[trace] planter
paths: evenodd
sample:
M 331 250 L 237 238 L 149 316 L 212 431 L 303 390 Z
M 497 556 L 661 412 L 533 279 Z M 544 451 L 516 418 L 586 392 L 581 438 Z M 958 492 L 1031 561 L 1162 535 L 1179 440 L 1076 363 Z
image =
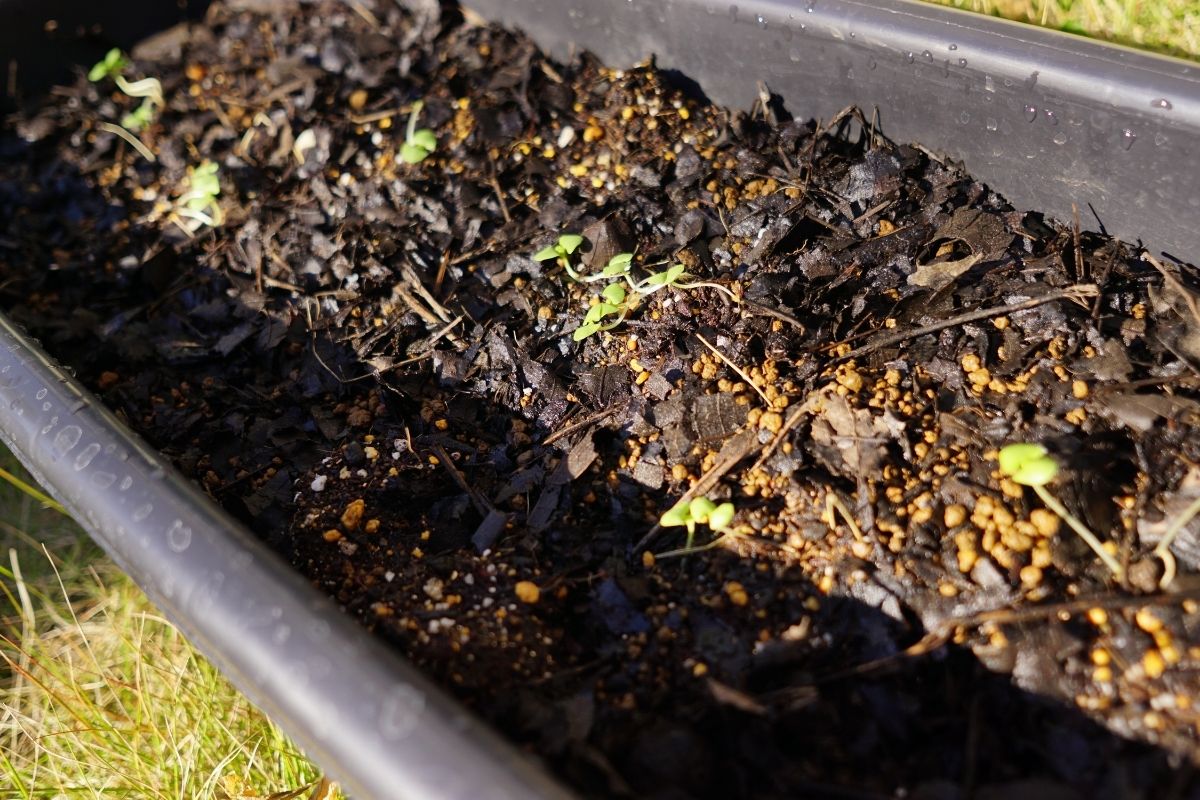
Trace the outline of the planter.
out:
M 476 4 L 482 14 L 525 28 L 548 47 L 563 51 L 571 41 L 592 48 L 614 63 L 626 63 L 656 52 L 659 64 L 696 81 L 714 100 L 746 106 L 756 96 L 755 81 L 762 80 L 798 116 L 831 117 L 850 102 L 877 109 L 882 130 L 897 140 L 918 140 L 931 149 L 948 152 L 1021 206 L 1035 206 L 1069 219 L 1072 203 L 1078 204 L 1085 229 L 1093 222 L 1088 207 L 1111 234 L 1141 236 L 1154 251 L 1194 260 L 1200 244 L 1192 222 L 1198 200 L 1192 189 L 1195 177 L 1177 165 L 1195 163 L 1200 151 L 1200 94 L 1193 66 L 904 2 L 877 6 L 822 2 L 804 8 L 758 3 L 718 9 L 689 3 L 657 5 L 634 2 L 542 6 L 485 1 Z M 120 422 L 9 325 L 2 331 L 5 347 L 0 365 L 0 430 L 18 455 L 203 650 L 356 796 L 362 797 L 557 797 L 566 795 L 410 668 L 395 659 L 273 554 L 129 433 Z M 445 408 L 412 409 L 413 425 L 427 428 L 415 447 L 398 434 L 378 448 L 374 440 L 362 442 L 402 466 L 397 488 L 383 474 L 371 490 L 409 503 L 384 520 L 398 526 L 441 515 L 462 527 L 473 502 L 484 520 L 472 532 L 482 550 L 504 530 L 503 522 L 539 513 L 522 505 L 484 513 L 500 494 L 508 501 L 521 490 L 479 496 L 455 469 L 435 417 Z M 302 467 L 283 488 L 311 518 L 313 532 L 326 527 L 326 544 L 296 546 L 277 536 L 272 544 L 292 551 L 296 562 L 314 564 L 324 552 L 347 559 L 373 542 L 346 535 L 359 529 L 365 501 L 339 494 L 336 509 L 319 497 L 332 473 L 351 477 L 382 455 L 366 453 L 355 436 L 352 445 Z M 860 661 L 844 674 L 829 670 L 790 695 L 770 694 L 770 706 L 740 688 L 710 683 L 719 708 L 710 714 L 748 715 L 770 721 L 802 708 L 822 691 L 839 692 L 846 675 L 882 667 Z M 632 589 L 600 574 L 593 594 L 584 576 L 572 584 L 625 637 L 644 635 L 646 622 L 628 598 Z M 884 630 L 905 615 L 864 611 L 872 603 L 853 594 L 843 607 L 892 646 L 899 640 Z M 677 757 L 686 769 L 693 733 L 655 730 L 653 758 Z M 699 604 L 726 613 L 753 601 L 735 580 L 723 584 L 719 598 Z M 429 501 L 418 490 L 422 484 L 448 485 L 463 480 L 464 511 L 454 511 L 441 495 Z M 572 601 L 565 577 L 547 575 L 543 604 Z M 569 472 L 573 453 L 590 463 L 599 447 L 587 433 L 561 462 Z M 257 341 L 251 324 L 215 345 L 226 357 L 245 341 Z M 248 432 L 295 444 L 294 430 L 247 427 Z M 706 313 L 722 307 L 717 297 L 688 311 L 702 329 Z M 1122 596 L 1113 608 L 1166 604 L 1160 595 L 1145 601 Z M 1132 297 L 1141 277 L 1122 271 L 1117 288 Z M 187 386 L 161 412 L 189 411 Z M 537 604 L 538 597 L 523 580 L 515 588 L 522 603 Z M 1134 427 L 1147 411 L 1125 408 L 1120 424 Z M 1182 425 L 1188 407 L 1152 412 Z M 96 327 L 107 335 L 129 323 L 126 315 Z M 1075 574 L 1085 587 L 1104 584 L 1094 570 Z M 533 703 L 532 709 L 518 705 L 511 715 L 535 717 L 546 709 Z M 562 630 L 533 628 L 550 648 Z M 920 620 L 934 634 L 945 636 L 932 611 Z M 426 583 L 421 589 L 433 600 L 443 600 L 443 586 Z M 375 613 L 356 596 L 344 602 L 360 614 Z M 314 576 L 336 595 L 343 587 L 327 574 Z M 122 390 L 156 395 L 165 387 L 133 385 Z M 503 358 L 506 341 L 490 342 L 489 358 Z M 384 402 L 367 397 L 359 410 L 375 414 Z M 537 366 L 514 353 L 507 357 L 524 372 Z M 571 765 L 587 764 L 603 775 L 606 762 L 578 758 Z M 873 600 L 883 608 L 889 585 L 881 582 Z M 845 484 L 844 463 L 823 462 Z M 916 657 L 921 642 L 912 642 L 913 652 L 892 652 L 889 658 Z M 533 456 L 556 469 L 560 460 L 542 452 Z M 1035 307 L 1011 302 L 1013 319 Z M 147 269 L 145 281 L 169 280 L 157 269 Z M 1037 325 L 1066 324 L 1053 316 L 1035 317 Z M 707 666 L 687 663 L 694 678 L 703 678 Z M 852 392 L 853 376 L 841 371 L 837 379 Z M 661 769 L 664 776 L 686 772 L 676 763 Z M 319 350 L 314 336 L 313 353 L 332 359 L 336 349 Z M 1027 237 L 1044 245 L 1054 237 L 1029 232 Z M 1004 694 L 1003 682 L 987 683 L 987 692 Z M 861 547 L 854 553 L 861 562 L 877 554 Z M 169 354 L 185 363 L 189 353 L 182 346 Z M 804 323 L 777 313 L 777 319 L 803 329 Z M 412 561 L 424 557 L 420 546 L 406 550 Z M 716 622 L 704 634 L 711 639 L 724 629 Z M 1054 302 L 1093 295 L 1065 292 Z M 289 331 L 266 329 L 263 342 Z M 604 564 L 623 580 L 625 566 Z M 1136 623 L 1146 634 L 1153 625 L 1140 616 Z M 949 619 L 967 619 L 959 609 L 946 611 Z M 576 424 L 554 417 L 567 434 Z M 245 497 L 239 515 L 254 517 Z M 252 389 L 231 382 L 228 393 Z M 1123 270 L 1132 270 L 1131 259 L 1120 256 Z M 942 247 L 933 247 L 930 257 L 943 258 Z M 915 328 L 920 314 L 902 319 Z M 1086 398 L 1086 383 L 1071 403 Z M 405 629 L 391 629 L 389 634 L 400 640 Z M 929 243 L 957 238 L 930 235 Z M 384 606 L 378 617 L 386 620 L 392 609 Z M 538 560 L 521 552 L 525 566 Z M 541 555 L 534 536 L 529 551 Z M 992 328 L 972 335 L 986 340 Z M 449 117 L 429 123 L 445 128 Z M 1154 374 L 1163 382 L 1178 374 Z M 711 419 L 723 425 L 719 407 Z M 191 471 L 199 463 L 184 454 Z M 1081 612 L 1067 603 L 1062 613 Z M 925 347 L 942 346 L 928 336 Z M 777 669 L 789 667 L 783 653 Z M 550 595 L 557 582 L 563 596 Z M 974 479 L 988 479 L 981 467 Z M 649 773 L 663 764 L 646 763 Z M 300 292 L 287 284 L 273 288 Z M 939 672 L 921 673 L 934 681 Z M 648 571 L 655 559 L 641 561 Z

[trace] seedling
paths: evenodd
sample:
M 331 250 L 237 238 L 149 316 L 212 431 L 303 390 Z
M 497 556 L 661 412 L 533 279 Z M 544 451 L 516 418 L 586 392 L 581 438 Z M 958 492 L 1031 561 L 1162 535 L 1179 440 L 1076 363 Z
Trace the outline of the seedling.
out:
M 999 453 L 999 467 L 1001 475 L 1007 476 L 1016 483 L 1032 488 L 1047 506 L 1061 518 L 1089 545 L 1119 581 L 1124 576 L 1122 567 L 1085 524 L 1073 515 L 1046 489 L 1046 485 L 1054 480 L 1059 470 L 1058 465 L 1044 446 L 1036 443 L 1017 443 L 1002 448 Z
M 571 265 L 570 258 L 583 242 L 583 236 L 576 234 L 561 234 L 555 243 L 540 250 L 533 255 L 533 260 L 541 262 L 555 259 L 564 269 L 572 280 L 577 282 L 581 281 L 581 276 Z
M 423 107 L 423 101 L 418 100 L 412 104 L 412 108 L 407 125 L 405 141 L 400 150 L 401 160 L 408 164 L 417 164 L 426 159 L 437 148 L 437 139 L 434 131 L 428 128 L 416 129 L 418 117 Z
M 735 511 L 733 503 L 729 502 L 718 504 L 706 497 L 702 496 L 689 500 L 681 500 L 660 517 L 659 525 L 663 527 L 686 527 L 687 533 L 686 545 L 682 549 L 660 554 L 659 558 L 684 555 L 713 547 L 726 535 L 731 532 L 731 525 Z M 705 546 L 698 548 L 692 547 L 697 524 L 704 524 L 721 535 Z
M 148 99 L 140 104 L 137 109 L 124 115 L 121 121 L 121 126 L 132 132 L 137 133 L 147 126 L 154 120 L 155 110 L 153 103 Z
M 126 114 L 122 121 L 123 126 L 134 131 L 140 130 L 152 121 L 156 109 L 165 105 L 161 82 L 156 78 L 151 77 L 131 82 L 125 79 L 123 72 L 128 65 L 128 61 L 120 49 L 114 48 L 109 51 L 101 61 L 96 63 L 88 73 L 88 79 L 93 82 L 99 82 L 110 77 L 122 92 L 131 97 L 144 99 L 142 105 L 133 112 Z
M 95 64 L 88 73 L 88 80 L 95 83 L 121 74 L 128 62 L 121 50 L 116 47 L 107 52 L 103 59 Z
M 188 187 L 176 202 L 176 214 L 191 221 L 188 226 L 180 226 L 192 234 L 200 225 L 217 226 L 223 222 L 223 215 L 217 199 L 220 193 L 220 184 L 217 164 L 207 160 L 194 168 L 189 168 Z

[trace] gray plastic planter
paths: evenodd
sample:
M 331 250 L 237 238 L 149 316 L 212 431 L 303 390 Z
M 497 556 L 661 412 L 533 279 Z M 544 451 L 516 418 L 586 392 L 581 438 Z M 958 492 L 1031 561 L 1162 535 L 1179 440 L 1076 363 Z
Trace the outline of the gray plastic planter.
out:
M 1189 262 L 1200 257 L 1200 70 L 1194 65 L 902 0 L 731 3 L 726 0 L 475 0 L 471 5 L 485 17 L 523 28 L 559 56 L 584 46 L 618 67 L 656 54 L 659 65 L 692 77 L 715 101 L 745 108 L 755 99 L 759 80 L 784 99 L 793 115 L 829 117 L 850 103 L 875 112 L 884 134 L 949 154 L 1019 205 L 1068 219 L 1076 203 L 1085 227 L 1105 226 L 1108 232 Z M 0 438 L 210 658 L 357 798 L 410 798 L 414 800 L 564 798 L 570 796 L 379 644 L 145 446 L 0 316 Z M 0 64 L 20 54 L 16 83 L 41 72 L 69 38 L 82 59 L 93 58 L 114 42 L 128 45 L 147 18 L 123 4 L 62 2 L 55 8 L 22 0 L 0 0 L 0 14 L 15 22 L 0 32 Z M 82 43 L 73 33 L 108 17 L 107 40 Z M 53 16 L 59 23 L 51 33 L 41 22 Z

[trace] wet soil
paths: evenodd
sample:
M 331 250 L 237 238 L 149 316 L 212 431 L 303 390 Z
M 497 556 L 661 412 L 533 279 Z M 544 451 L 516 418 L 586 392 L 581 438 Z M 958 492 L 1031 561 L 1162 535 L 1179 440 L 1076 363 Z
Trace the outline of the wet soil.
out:
M 112 128 L 140 104 L 109 81 L 78 80 L 13 120 L 0 141 L 0 297 L 4 307 L 146 439 L 363 622 L 588 797 L 1196 797 L 1200 524 L 1185 516 L 1200 494 L 1200 276 L 1193 265 L 1161 262 L 1137 249 L 1019 209 L 921 146 L 891 143 L 853 108 L 825 122 L 793 119 L 774 96 L 743 112 L 714 107 L 677 89 L 651 63 L 617 72 L 586 58 L 555 64 L 524 37 L 428 2 L 411 14 L 388 4 L 313 2 L 289 8 L 253 2 L 214 3 L 204 23 L 167 32 L 135 50 L 126 77 L 160 79 L 165 105 L 132 142 Z M 999 475 L 997 451 L 1011 442 L 1043 443 L 1060 467 L 1050 491 L 1101 538 L 1121 569 L 1118 577 L 1031 490 Z M 690 276 L 630 303 L 611 329 L 578 340 L 574 334 L 609 282 L 628 288 L 679 262 Z M 698 497 L 734 506 L 724 536 L 697 524 L 691 553 L 683 528 L 657 525 L 677 502 Z M 630 280 L 575 281 L 558 261 L 531 258 L 563 233 L 585 237 L 567 264 L 587 279 L 620 253 L 634 253 Z M 401 155 L 416 100 L 438 147 L 415 165 Z M 218 165 L 218 208 L 187 203 L 196 167 Z M 1176 522 L 1173 579 L 1154 549 Z

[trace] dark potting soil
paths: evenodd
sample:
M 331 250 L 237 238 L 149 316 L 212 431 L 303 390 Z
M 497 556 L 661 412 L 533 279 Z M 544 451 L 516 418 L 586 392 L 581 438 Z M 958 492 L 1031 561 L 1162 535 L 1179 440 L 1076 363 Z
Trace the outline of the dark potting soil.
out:
M 586 58 L 558 65 L 522 37 L 428 3 L 414 17 L 390 4 L 316 1 L 269 12 L 252 2 L 214 3 L 204 24 L 170 31 L 136 50 L 126 77 L 160 79 L 165 103 L 131 143 L 113 128 L 140 105 L 108 80 L 75 82 L 13 120 L 0 143 L 0 261 L 3 306 L 137 431 L 351 612 L 587 797 L 1196 797 L 1200 643 L 1200 523 L 1185 524 L 1174 542 L 1174 580 L 1154 548 L 1200 497 L 1200 277 L 1192 265 L 1162 263 L 1124 244 L 1019 210 L 928 150 L 887 141 L 854 109 L 824 123 L 792 119 L 774 97 L 744 113 L 713 107 L 676 91 L 651 64 L 617 72 Z M 1119 578 L 1032 491 L 998 474 L 998 448 L 1018 441 L 1044 443 L 1062 469 L 1049 490 L 1104 541 L 1119 565 Z M 684 527 L 657 527 L 668 508 L 696 496 L 734 507 L 723 538 L 701 523 L 686 556 Z M 635 253 L 630 278 L 574 281 L 558 261 L 531 258 L 566 232 L 586 237 L 567 262 L 586 280 L 621 252 Z M 400 158 L 415 100 L 438 146 L 415 165 Z M 610 283 L 628 295 L 594 335 L 573 335 Z M 631 288 L 679 263 L 688 275 L 643 297 Z M 217 165 L 217 203 L 194 194 L 205 161 Z

